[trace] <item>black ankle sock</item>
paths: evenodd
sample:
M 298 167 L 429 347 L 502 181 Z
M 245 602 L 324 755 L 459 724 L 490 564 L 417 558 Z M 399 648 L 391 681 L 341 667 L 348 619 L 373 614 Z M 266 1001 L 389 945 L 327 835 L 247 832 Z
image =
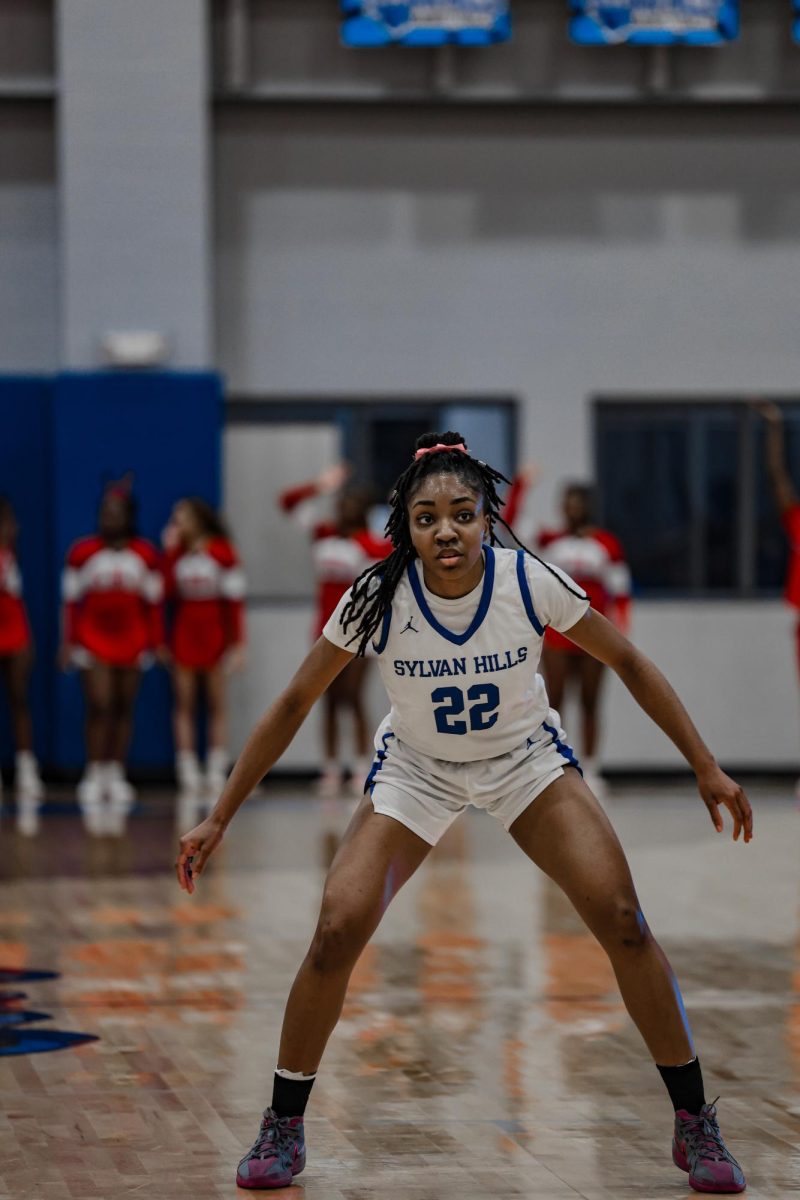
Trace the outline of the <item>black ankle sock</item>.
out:
M 274 1077 L 273 1092 L 271 1107 L 278 1117 L 290 1117 L 303 1116 L 315 1080 L 315 1076 L 305 1079 L 288 1079 L 276 1073 Z
M 658 1069 L 670 1095 L 675 1111 L 682 1109 L 693 1115 L 698 1115 L 705 1102 L 703 1079 L 699 1059 L 695 1058 L 691 1062 L 681 1066 L 658 1066 Z

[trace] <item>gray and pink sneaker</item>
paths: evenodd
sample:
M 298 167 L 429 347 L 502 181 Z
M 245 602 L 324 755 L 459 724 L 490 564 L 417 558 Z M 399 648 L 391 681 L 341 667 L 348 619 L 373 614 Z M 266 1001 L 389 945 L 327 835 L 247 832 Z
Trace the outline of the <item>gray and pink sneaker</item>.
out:
M 270 1107 L 264 1111 L 258 1136 L 253 1146 L 240 1162 L 237 1169 L 236 1183 L 239 1187 L 254 1189 L 272 1189 L 290 1186 L 294 1177 L 304 1169 L 306 1160 L 303 1117 L 278 1117 Z
M 682 1170 L 689 1173 L 689 1184 L 695 1191 L 707 1193 L 740 1193 L 746 1188 L 746 1180 L 741 1167 L 726 1148 L 716 1118 L 715 1104 L 705 1104 L 697 1116 L 680 1109 L 675 1113 L 675 1129 L 672 1148 L 673 1162 Z

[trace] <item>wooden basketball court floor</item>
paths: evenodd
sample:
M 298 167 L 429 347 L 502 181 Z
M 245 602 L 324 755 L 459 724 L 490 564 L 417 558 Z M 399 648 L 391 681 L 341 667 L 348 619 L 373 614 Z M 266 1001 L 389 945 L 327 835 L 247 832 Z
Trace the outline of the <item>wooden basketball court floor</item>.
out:
M 182 894 L 174 880 L 174 800 L 167 793 L 146 795 L 124 839 L 88 839 L 73 809 L 48 813 L 37 838 L 20 837 L 7 810 L 0 829 L 0 968 L 49 968 L 60 977 L 19 985 L 28 998 L 11 1003 L 49 1014 L 48 1028 L 96 1034 L 99 1040 L 57 1052 L 0 1057 L 0 1200 L 234 1198 L 236 1162 L 254 1138 L 261 1110 L 269 1100 L 282 1006 L 313 927 L 325 868 L 347 817 L 347 802 L 326 811 L 299 785 L 276 784 L 242 809 L 193 898 Z M 287 1194 L 294 1200 L 524 1200 L 664 1200 L 689 1194 L 688 1183 L 670 1160 L 671 1110 L 659 1079 L 621 1005 L 609 966 L 561 896 L 489 817 L 470 813 L 396 900 L 355 972 L 341 1023 L 329 1047 L 307 1115 L 308 1167 Z M 756 839 L 749 848 L 718 837 L 688 784 L 628 785 L 613 792 L 608 809 L 628 852 L 645 912 L 678 971 L 703 1062 L 709 1100 L 718 1095 L 722 1129 L 749 1176 L 749 1197 L 782 1200 L 800 1192 L 800 882 L 797 813 L 789 786 L 766 782 L 750 789 L 756 810 Z

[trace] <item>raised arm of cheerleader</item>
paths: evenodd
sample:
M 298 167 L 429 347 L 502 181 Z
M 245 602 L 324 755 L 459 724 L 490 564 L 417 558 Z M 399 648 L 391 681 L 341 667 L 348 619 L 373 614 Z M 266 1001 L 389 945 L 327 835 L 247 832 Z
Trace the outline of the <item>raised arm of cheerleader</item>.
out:
M 312 648 L 288 686 L 264 714 L 253 729 L 213 811 L 207 819 L 180 839 L 180 851 L 175 865 L 179 884 L 188 893 L 194 892 L 193 879 L 200 875 L 208 858 L 222 839 L 225 830 L 240 806 L 286 750 L 314 704 L 354 656 L 351 652 L 340 649 L 322 635 Z
M 310 532 L 317 521 L 316 507 L 313 503 L 319 496 L 331 494 L 343 486 L 352 473 L 352 467 L 343 461 L 323 470 L 315 479 L 289 488 L 280 493 L 277 498 L 280 508 L 287 514 L 292 513 L 300 525 Z
M 520 468 L 514 475 L 501 512 L 502 517 L 508 526 L 513 526 L 517 520 L 526 498 L 528 491 L 535 487 L 541 474 L 541 469 L 537 463 L 529 463 Z
M 719 808 L 723 803 L 733 817 L 733 836 L 736 841 L 744 829 L 744 841 L 749 842 L 753 835 L 753 819 L 750 804 L 741 788 L 722 771 L 700 735 L 675 691 L 653 662 L 622 635 L 611 622 L 591 609 L 564 634 L 588 653 L 614 670 L 640 706 L 674 743 L 694 771 L 700 793 L 717 831 L 722 833 L 723 823 Z
M 773 402 L 761 401 L 753 404 L 766 423 L 765 446 L 765 464 L 776 505 L 781 515 L 798 503 L 798 496 L 787 468 L 783 415 L 781 409 Z

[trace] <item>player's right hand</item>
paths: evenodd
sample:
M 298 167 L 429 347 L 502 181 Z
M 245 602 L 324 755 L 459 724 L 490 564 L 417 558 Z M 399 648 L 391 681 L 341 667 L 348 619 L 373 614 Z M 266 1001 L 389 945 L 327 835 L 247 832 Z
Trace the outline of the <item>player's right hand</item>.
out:
M 179 841 L 179 853 L 175 866 L 178 882 L 181 888 L 191 895 L 195 889 L 195 881 L 202 873 L 208 859 L 220 843 L 224 835 L 226 827 L 212 817 L 208 817 L 191 831 L 181 837 Z

